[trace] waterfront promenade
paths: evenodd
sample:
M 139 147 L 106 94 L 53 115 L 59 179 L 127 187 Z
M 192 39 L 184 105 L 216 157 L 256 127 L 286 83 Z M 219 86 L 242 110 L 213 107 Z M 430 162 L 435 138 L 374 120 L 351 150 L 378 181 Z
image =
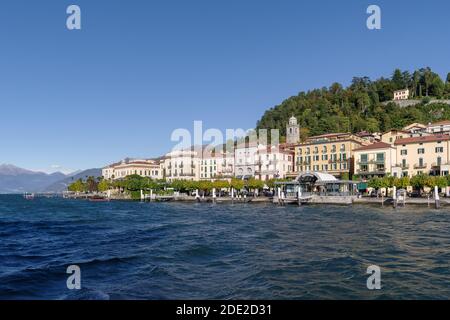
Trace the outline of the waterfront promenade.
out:
M 192 203 L 248 203 L 252 204 L 263 203 L 272 203 L 275 205 L 285 205 L 289 204 L 300 205 L 356 205 L 364 204 L 384 206 L 388 207 L 393 205 L 393 201 L 392 197 L 378 197 L 336 196 L 313 195 L 299 199 L 292 197 L 284 198 L 259 196 L 257 197 L 233 197 L 228 196 L 222 197 L 198 197 L 185 195 L 163 196 L 155 196 L 151 199 L 147 198 L 140 200 L 133 200 L 129 197 L 123 194 L 116 194 L 109 197 L 105 195 L 105 199 L 113 201 L 132 201 L 155 202 L 166 202 L 168 201 Z M 435 203 L 433 198 L 409 198 L 408 196 L 405 200 L 405 206 L 409 205 L 434 207 Z M 99 196 L 97 194 L 71 194 L 64 197 L 72 199 L 88 200 Z M 450 198 L 440 198 L 440 207 L 450 207 Z

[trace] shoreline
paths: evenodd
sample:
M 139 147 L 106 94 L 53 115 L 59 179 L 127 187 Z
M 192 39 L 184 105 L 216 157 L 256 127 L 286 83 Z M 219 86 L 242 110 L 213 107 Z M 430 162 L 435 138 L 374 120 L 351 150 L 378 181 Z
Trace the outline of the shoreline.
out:
M 133 199 L 121 196 L 112 196 L 103 200 L 108 201 L 141 202 L 174 202 L 197 203 L 237 203 L 257 204 L 266 203 L 270 203 L 276 206 L 293 205 L 340 205 L 344 206 L 357 205 L 377 205 L 381 207 L 393 207 L 393 198 L 380 198 L 348 196 L 347 197 L 339 196 L 325 196 L 315 195 L 311 196 L 307 199 L 298 199 L 294 198 L 282 199 L 275 197 L 252 197 L 242 198 L 220 197 L 215 198 L 211 197 L 197 198 L 193 196 L 174 196 L 170 197 L 166 196 L 158 198 Z M 431 208 L 437 208 L 434 199 L 422 198 L 407 198 L 405 202 L 405 206 L 427 206 Z M 64 199 L 89 200 L 99 195 L 89 194 L 81 195 L 65 195 Z M 440 198 L 439 203 L 440 209 L 445 208 L 450 206 L 450 198 Z M 398 203 L 398 207 L 403 207 L 403 203 Z

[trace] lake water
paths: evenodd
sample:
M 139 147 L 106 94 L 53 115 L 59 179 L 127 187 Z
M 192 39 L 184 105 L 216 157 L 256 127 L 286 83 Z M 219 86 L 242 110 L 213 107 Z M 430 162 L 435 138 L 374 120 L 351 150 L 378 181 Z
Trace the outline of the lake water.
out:
M 38 198 L 32 201 L 25 200 L 20 196 L 0 196 L 0 299 L 411 299 L 450 299 L 450 212 L 445 209 L 438 210 L 415 207 L 398 209 L 364 206 L 345 207 L 335 206 L 292 206 L 280 207 L 269 204 L 217 204 L 113 202 L 97 203 L 75 200 Z M 66 267 L 77 264 L 81 269 L 82 289 L 73 291 L 66 288 Z M 369 291 L 366 286 L 367 268 L 371 265 L 378 265 L 381 269 L 382 290 Z

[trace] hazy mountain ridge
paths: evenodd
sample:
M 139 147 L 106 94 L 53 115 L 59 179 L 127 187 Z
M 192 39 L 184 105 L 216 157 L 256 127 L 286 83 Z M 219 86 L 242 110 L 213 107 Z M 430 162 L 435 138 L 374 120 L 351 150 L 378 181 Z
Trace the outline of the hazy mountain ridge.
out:
M 77 173 L 66 176 L 65 178 L 58 181 L 48 186 L 43 190 L 46 192 L 59 192 L 66 191 L 69 184 L 79 179 L 86 179 L 86 177 L 92 176 L 96 178 L 102 176 L 102 169 L 98 168 L 93 168 L 95 169 L 89 169 L 82 171 L 77 172 Z
M 60 172 L 49 174 L 42 172 L 38 172 L 25 169 L 9 164 L 2 164 L 0 167 L 0 193 L 12 193 L 35 192 L 61 192 L 67 189 L 68 184 L 80 178 L 85 178 L 85 176 L 101 176 L 101 169 L 91 169 L 79 172 L 74 174 L 66 175 Z

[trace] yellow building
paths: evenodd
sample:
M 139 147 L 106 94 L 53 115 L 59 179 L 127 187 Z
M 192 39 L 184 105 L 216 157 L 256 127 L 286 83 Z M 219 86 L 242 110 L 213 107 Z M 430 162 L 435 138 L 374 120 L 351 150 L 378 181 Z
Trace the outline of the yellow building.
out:
M 102 169 L 102 174 L 105 179 L 111 179 L 113 180 L 122 179 L 130 175 L 138 175 L 144 177 L 148 177 L 154 179 L 163 179 L 162 170 L 159 161 L 153 160 L 136 160 L 126 159 L 121 162 L 112 164 Z
M 435 135 L 401 138 L 396 140 L 395 143 L 398 163 L 395 166 L 395 172 L 402 176 L 413 176 L 419 174 L 448 175 L 450 170 L 450 135 L 440 134 Z
M 297 173 L 310 172 L 325 172 L 333 175 L 337 177 L 341 177 L 345 174 L 351 175 L 354 173 L 353 162 L 353 150 L 362 146 L 370 144 L 368 141 L 350 133 L 333 133 L 310 137 L 305 142 L 295 146 L 295 169 Z
M 364 179 L 375 177 L 381 177 L 387 175 L 393 175 L 393 169 L 397 163 L 397 157 L 396 148 L 390 144 L 382 142 L 377 142 L 367 146 L 363 146 L 353 150 L 355 162 L 355 174 Z

